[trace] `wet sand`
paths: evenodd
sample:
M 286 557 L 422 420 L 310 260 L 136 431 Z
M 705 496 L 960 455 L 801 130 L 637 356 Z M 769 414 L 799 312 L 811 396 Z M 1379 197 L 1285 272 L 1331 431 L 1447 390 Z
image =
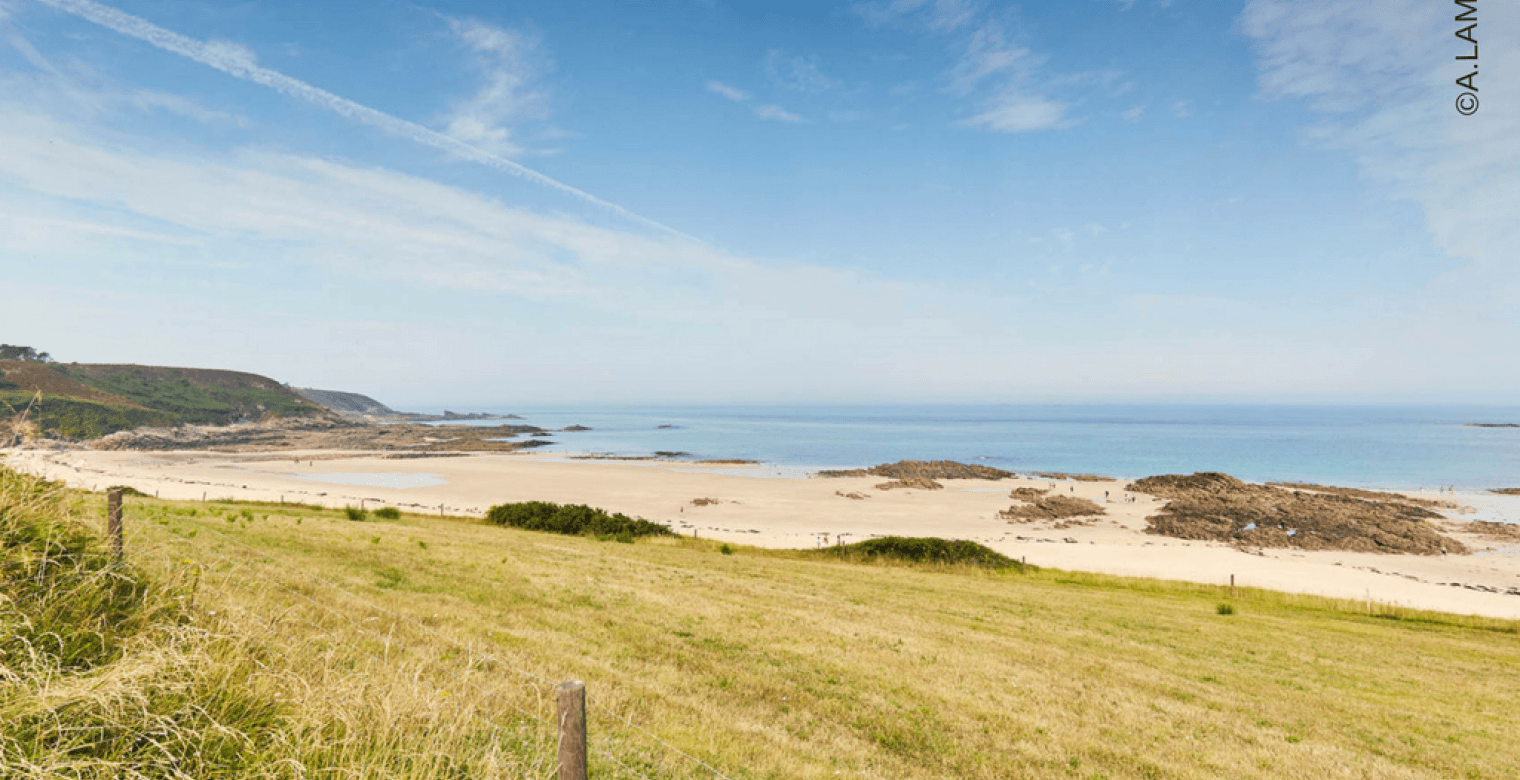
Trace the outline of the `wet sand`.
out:
M 317 452 L 258 453 L 77 451 L 12 451 L 1 463 L 91 490 L 121 484 L 164 498 L 287 501 L 335 506 L 396 506 L 405 511 L 479 516 L 495 503 L 532 500 L 587 504 L 667 523 L 680 533 L 764 547 L 807 548 L 886 535 L 933 536 L 974 540 L 1032 564 L 1082 571 L 1227 584 L 1233 574 L 1236 584 L 1457 613 L 1520 619 L 1520 545 L 1447 531 L 1476 551 L 1474 555 L 1426 556 L 1271 549 L 1247 552 L 1219 543 L 1171 539 L 1143 533 L 1146 516 L 1160 509 L 1161 500 L 1123 492 L 1123 482 L 1055 482 L 1037 479 L 943 480 L 944 490 L 876 489 L 882 477 L 810 478 L 771 466 L 712 465 L 661 461 L 567 460 L 564 456 L 526 453 L 461 455 L 456 457 L 386 458 L 383 453 Z M 1011 523 L 996 516 L 1013 502 L 1007 497 L 1013 487 L 1051 488 L 1102 504 L 1109 514 L 1090 525 L 1059 528 L 1052 523 Z M 1471 500 L 1487 516 L 1498 502 L 1512 502 L 1520 515 L 1520 496 L 1488 496 Z M 1464 497 L 1432 494 L 1427 497 L 1464 503 Z M 1474 519 L 1474 515 L 1450 514 L 1454 520 Z M 694 499 L 717 499 L 698 507 Z

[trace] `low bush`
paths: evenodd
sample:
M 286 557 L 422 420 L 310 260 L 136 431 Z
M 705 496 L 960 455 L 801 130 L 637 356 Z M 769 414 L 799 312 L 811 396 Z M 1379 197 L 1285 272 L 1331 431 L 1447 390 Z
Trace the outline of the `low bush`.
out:
M 981 544 L 966 540 L 948 540 L 935 537 L 904 537 L 888 536 L 848 545 L 814 551 L 825 557 L 842 557 L 847 560 L 860 560 L 885 559 L 916 563 L 967 565 L 993 569 L 1003 569 L 1017 565 L 1015 561 Z
M 585 535 L 599 537 L 626 535 L 630 538 L 648 536 L 675 535 L 667 527 L 648 521 L 583 505 L 560 505 L 549 502 L 533 501 L 492 506 L 486 515 L 486 521 L 493 524 L 530 530 L 572 535 Z
M 344 514 L 348 520 L 362 522 L 368 518 L 369 513 L 365 509 L 349 506 L 344 506 Z
M 389 520 L 396 520 L 400 518 L 401 514 L 400 510 L 394 507 L 383 507 L 374 511 L 374 516 L 380 519 Z

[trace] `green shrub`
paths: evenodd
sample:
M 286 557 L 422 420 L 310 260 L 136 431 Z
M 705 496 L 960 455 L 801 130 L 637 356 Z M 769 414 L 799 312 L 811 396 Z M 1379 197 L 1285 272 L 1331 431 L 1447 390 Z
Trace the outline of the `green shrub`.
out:
M 367 520 L 369 513 L 365 510 L 360 508 L 349 506 L 344 506 L 344 514 L 348 520 L 361 522 Z
M 604 510 L 583 505 L 562 505 L 535 501 L 492 506 L 486 515 L 486 521 L 493 524 L 530 530 L 572 535 L 627 537 L 674 535 L 667 527 L 642 519 L 631 518 L 620 513 L 609 514 Z
M 400 518 L 401 514 L 400 510 L 394 507 L 383 507 L 374 511 L 374 516 L 380 519 L 391 520 L 396 520 Z
M 719 549 L 720 553 L 724 555 L 732 555 L 735 551 L 733 547 L 727 543 L 723 543 Z
M 890 559 L 918 563 L 959 564 L 995 569 L 1001 569 L 1016 566 L 1017 562 L 981 544 L 965 540 L 949 540 L 933 537 L 902 537 L 888 536 L 834 548 L 826 548 L 815 552 L 826 557 L 843 557 L 847 559 Z
M 1221 603 L 1217 605 L 1216 610 L 1217 614 L 1222 615 L 1231 615 L 1235 614 L 1235 609 L 1230 603 Z

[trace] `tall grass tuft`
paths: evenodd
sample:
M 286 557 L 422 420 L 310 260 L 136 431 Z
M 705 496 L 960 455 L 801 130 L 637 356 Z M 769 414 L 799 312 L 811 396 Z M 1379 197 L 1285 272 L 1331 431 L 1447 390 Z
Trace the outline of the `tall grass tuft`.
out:
M 181 587 L 113 559 L 103 543 L 76 518 L 80 502 L 60 485 L 0 468 L 0 725 L 0 775 L 10 777 L 23 766 L 34 776 L 105 777 L 210 777 L 250 769 L 278 730 L 283 712 L 254 679 L 260 667 L 243 643 L 195 628 Z

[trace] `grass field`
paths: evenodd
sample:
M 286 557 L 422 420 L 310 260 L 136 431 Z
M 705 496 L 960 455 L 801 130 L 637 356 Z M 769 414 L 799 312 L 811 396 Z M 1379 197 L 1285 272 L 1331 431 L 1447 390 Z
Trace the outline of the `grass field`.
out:
M 1231 599 L 1218 587 L 1059 572 L 859 564 L 816 559 L 816 553 L 735 550 L 688 538 L 640 540 L 632 544 L 542 534 L 460 520 L 403 515 L 399 520 L 353 522 L 339 512 L 263 505 L 178 503 L 131 497 L 128 501 L 128 557 L 161 580 L 193 584 L 188 620 L 221 642 L 193 646 L 211 672 L 225 668 L 278 713 L 278 727 L 247 740 L 259 775 L 330 777 L 548 777 L 553 770 L 552 702 L 551 682 L 583 678 L 590 694 L 594 777 L 713 777 L 621 718 L 736 778 L 1506 778 L 1519 776 L 1520 635 L 1514 623 L 1418 613 L 1243 589 Z M 159 645 L 143 644 L 107 669 L 41 686 L 4 681 L 3 713 L 58 704 L 62 691 L 129 697 L 135 677 L 115 667 L 146 668 Z M 98 518 L 103 499 L 95 494 L 71 511 Z

